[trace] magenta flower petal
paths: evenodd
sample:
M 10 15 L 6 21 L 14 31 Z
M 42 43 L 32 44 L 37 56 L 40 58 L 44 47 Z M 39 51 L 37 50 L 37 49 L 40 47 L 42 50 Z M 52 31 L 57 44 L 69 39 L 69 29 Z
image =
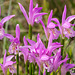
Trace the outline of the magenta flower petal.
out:
M 38 4 L 36 4 L 35 8 L 39 7 L 38 6 Z
M 11 16 L 4 17 L 1 21 L 2 25 L 3 24 L 10 19 L 16 15 L 9 15 Z
M 2 66 L 1 62 L 0 65 L 1 66 Z
M 72 73 L 72 70 L 70 70 L 70 74 L 73 75 L 75 75 L 75 73 Z
M 16 68 L 15 70 L 14 66 L 9 66 L 9 70 L 12 74 L 13 75 L 13 73 L 16 73 Z
M 35 42 L 27 38 L 27 42 L 28 41 L 30 45 L 34 45 L 35 43 Z
M 46 71 L 45 69 L 43 75 L 46 75 Z
M 74 32 L 73 28 L 67 28 L 69 29 L 64 28 L 64 33 L 66 38 L 67 37 L 69 40 L 69 37 L 74 37 L 75 35 L 75 30 Z
M 72 68 L 75 67 L 75 64 L 64 63 L 61 68 L 61 75 L 66 75 L 67 72 L 71 70 L 68 70 Z
M 7 63 L 6 62 L 6 49 L 5 52 L 3 60 L 3 64 Z
M 14 56 L 15 55 L 10 55 L 6 57 L 6 62 L 10 61 Z
M 58 19 L 56 18 L 55 18 L 50 19 L 58 24 L 56 25 L 60 25 L 60 23 Z
M 60 65 L 70 59 L 68 58 L 66 58 L 62 60 L 59 62 L 59 66 Z
M 24 35 L 23 42 L 24 40 L 24 45 L 28 45 L 27 41 L 26 40 L 26 39 Z
M 37 41 L 41 40 L 40 37 L 39 32 L 37 35 Z
M 19 3 L 18 3 L 22 12 L 26 19 L 28 23 L 29 23 L 27 14 L 23 6 Z
M 75 15 L 71 15 L 73 16 L 69 16 L 65 21 L 70 22 L 75 19 Z
M 54 71 L 56 71 L 59 66 L 59 62 L 61 61 L 61 56 L 62 58 L 61 54 L 61 50 L 60 47 L 55 57 L 54 62 Z
M 5 67 L 7 67 L 12 65 L 17 62 L 9 61 L 5 63 L 4 66 Z
M 52 17 L 53 13 L 53 10 L 51 10 L 48 20 L 47 25 L 51 22 Z
M 47 30 L 42 20 L 40 20 L 40 24 L 41 23 L 44 30 L 45 34 L 48 40 Z
M 48 13 L 36 13 L 34 16 L 35 19 L 40 16 L 47 14 Z
M 35 19 L 42 16 L 43 15 L 48 14 L 46 13 L 36 13 L 33 17 L 33 24 L 35 20 Z
M 1 15 L 1 6 L 0 8 L 0 17 Z
M 20 31 L 19 24 L 17 24 L 16 27 L 16 39 L 17 37 L 19 41 L 20 39 Z
M 46 48 L 49 48 L 52 44 L 53 36 L 52 31 L 49 38 L 48 47 Z
M 39 23 L 39 20 L 42 19 L 42 15 L 48 14 L 46 13 L 40 13 L 40 12 L 42 8 L 43 7 L 38 7 L 38 5 L 37 3 L 34 9 L 33 6 L 33 0 L 30 0 L 29 11 L 29 19 L 24 8 L 20 3 L 18 3 L 20 7 L 20 8 L 24 15 L 29 25 L 30 23 L 33 27 L 34 23 L 34 22 Z
M 4 38 L 5 32 L 4 28 L 1 28 L 0 31 L 0 39 L 2 40 Z
M 18 23 L 16 26 L 16 38 L 12 38 L 14 37 L 10 35 L 10 37 L 7 33 L 7 37 L 10 39 L 11 45 L 9 47 L 9 52 L 10 54 L 14 53 L 15 54 L 19 51 L 20 41 L 20 29 Z
M 34 14 L 39 13 L 42 9 L 42 7 L 35 7 L 33 10 L 33 12 Z
M 30 0 L 29 11 L 29 16 L 33 15 L 32 14 L 33 6 L 33 0 Z
M 71 26 L 72 25 L 68 22 L 65 22 L 62 26 L 65 28 L 70 28 Z
M 47 26 L 47 28 L 55 28 L 56 25 L 52 22 L 50 22 Z
M 15 38 L 10 34 L 4 34 L 5 36 L 6 37 L 10 39 L 10 40 Z
M 3 64 L 0 64 L 1 67 L 3 71 L 4 75 L 6 75 L 6 73 L 7 69 L 15 63 L 17 62 L 15 61 L 16 62 L 10 61 L 13 57 L 13 55 L 11 55 L 7 57 L 6 56 L 6 49 L 5 52 L 3 60 Z M 12 73 L 12 72 L 11 71 L 11 73 Z
M 49 58 L 50 57 L 46 55 L 42 55 L 41 60 L 48 60 Z
M 66 5 L 65 5 L 62 17 L 62 25 L 65 21 L 66 15 Z

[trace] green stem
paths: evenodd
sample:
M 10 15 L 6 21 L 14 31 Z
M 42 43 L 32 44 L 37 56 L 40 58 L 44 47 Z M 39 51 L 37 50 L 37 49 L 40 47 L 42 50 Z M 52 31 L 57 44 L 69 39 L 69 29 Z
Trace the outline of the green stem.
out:
M 61 54 L 63 57 L 64 45 L 64 39 L 61 40 L 61 45 L 63 45 L 61 48 Z
M 48 40 L 46 38 L 46 49 L 48 45 Z
M 49 75 L 57 75 L 54 71 Z
M 5 46 L 6 48 L 6 37 L 4 37 L 3 44 L 3 55 L 5 52 L 5 48 L 6 50 Z M 9 4 L 8 15 L 9 16 L 10 15 L 11 7 L 12 0 L 10 0 Z M 5 33 L 7 33 L 7 30 L 9 21 L 6 22 Z
M 32 27 L 29 23 L 29 39 L 32 39 Z M 32 63 L 29 63 L 29 75 L 32 75 Z
M 28 61 L 26 61 L 25 68 L 25 75 L 28 75 Z
M 16 54 L 16 58 L 17 68 L 17 75 L 19 75 L 19 54 Z
M 46 49 L 48 45 L 48 40 L 46 38 Z M 49 71 L 48 73 L 46 69 L 46 75 L 50 75 Z
M 41 74 L 39 75 L 43 75 L 42 71 L 41 73 L 40 71 Z
M 66 75 L 71 75 L 70 72 L 67 72 Z
M 34 74 L 35 66 L 32 62 L 32 75 L 36 75 Z
M 32 27 L 33 26 L 29 25 L 29 39 L 32 39 Z
M 40 74 L 39 73 L 39 69 L 38 65 L 36 65 L 37 67 L 37 74 L 36 75 Z
M 46 71 L 46 75 L 50 75 L 50 72 L 47 72 L 47 69 Z
M 29 75 L 32 75 L 32 63 L 29 63 Z
M 9 68 L 7 71 L 7 75 L 10 75 Z

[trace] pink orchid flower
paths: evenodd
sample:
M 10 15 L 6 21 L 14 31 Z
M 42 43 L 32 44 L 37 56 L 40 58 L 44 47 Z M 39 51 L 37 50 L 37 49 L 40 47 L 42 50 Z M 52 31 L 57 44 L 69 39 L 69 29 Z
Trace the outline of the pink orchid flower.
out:
M 16 27 L 16 37 L 15 38 L 10 34 L 5 34 L 6 37 L 10 39 L 11 44 L 9 48 L 9 52 L 10 54 L 14 53 L 15 54 L 19 51 L 20 41 L 20 31 L 19 24 L 17 24 Z
M 73 26 L 75 25 L 75 24 L 71 24 L 70 22 L 75 19 L 75 15 L 74 15 L 67 17 L 67 19 L 65 19 L 66 17 L 66 6 L 65 4 L 64 10 L 62 16 L 62 26 L 59 25 L 59 28 L 62 36 L 64 39 L 64 36 L 68 38 L 69 40 L 69 37 L 74 37 L 75 36 L 75 32 L 72 27 Z
M 7 75 L 7 70 L 9 67 L 9 71 L 13 74 L 12 75 L 17 72 L 16 71 L 16 70 L 13 65 L 15 63 L 17 63 L 10 60 L 15 56 L 13 55 L 11 55 L 6 57 L 6 49 L 5 52 L 3 60 L 3 64 L 0 63 L 0 65 L 3 71 L 4 75 Z
M 2 40 L 5 35 L 5 31 L 3 27 L 4 23 L 16 15 L 9 15 L 11 16 L 4 17 L 0 22 L 0 39 Z M 1 14 L 1 7 L 0 9 L 0 16 Z
M 19 3 L 18 3 L 22 12 L 26 19 L 29 25 L 30 23 L 33 27 L 34 23 L 34 22 L 39 23 L 39 20 L 42 19 L 42 15 L 48 14 L 46 13 L 40 13 L 40 12 L 42 8 L 43 7 L 38 7 L 38 5 L 37 3 L 34 9 L 33 6 L 33 0 L 30 0 L 29 13 L 29 19 L 26 12 L 26 11 L 23 6 Z
M 62 66 L 61 69 L 61 75 L 66 75 L 67 72 L 70 72 L 71 75 L 74 75 L 75 73 L 72 73 L 72 70 L 69 70 L 74 67 L 75 67 L 75 64 L 70 64 L 66 62 L 68 61 L 65 61 Z M 68 57 L 67 55 L 66 59 Z
M 42 25 L 45 32 L 46 38 L 49 39 L 51 32 L 52 32 L 53 35 L 53 39 L 57 39 L 59 37 L 60 31 L 57 30 L 56 27 L 60 27 L 58 26 L 58 22 L 56 21 L 57 19 L 56 18 L 52 18 L 52 15 L 53 15 L 53 10 L 51 10 L 50 15 L 49 15 L 48 22 L 47 22 L 47 27 L 46 28 L 43 22 L 41 19 L 40 22 Z M 57 23 L 57 24 L 53 23 L 53 22 L 51 22 L 52 20 Z M 53 19 L 54 19 L 54 20 Z

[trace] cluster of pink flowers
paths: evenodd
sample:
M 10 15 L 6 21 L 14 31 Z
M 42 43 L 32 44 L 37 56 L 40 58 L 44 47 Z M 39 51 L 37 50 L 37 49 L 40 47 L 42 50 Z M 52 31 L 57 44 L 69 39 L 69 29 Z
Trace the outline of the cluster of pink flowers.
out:
M 75 25 L 75 24 L 71 24 L 70 22 L 75 19 L 75 15 L 70 16 L 66 19 L 65 20 L 66 16 L 66 5 L 65 5 L 62 17 L 62 24 L 60 24 L 59 20 L 56 18 L 52 18 L 53 12 L 53 10 L 51 10 L 48 20 L 46 28 L 42 20 L 42 16 L 48 13 L 40 13 L 40 12 L 42 8 L 43 7 L 38 7 L 38 5 L 37 3 L 34 9 L 33 6 L 33 0 L 30 0 L 29 13 L 29 19 L 26 12 L 23 6 L 19 3 L 18 3 L 22 12 L 24 15 L 29 25 L 33 26 L 34 24 L 34 22 L 39 23 L 41 23 L 45 33 L 46 37 L 48 41 L 48 44 L 47 49 L 41 40 L 40 37 L 39 33 L 37 36 L 37 42 L 34 41 L 27 38 L 26 40 L 25 35 L 23 39 L 24 43 L 24 46 L 21 46 L 20 43 L 20 28 L 18 23 L 16 26 L 16 37 L 14 37 L 10 34 L 6 34 L 3 27 L 3 24 L 10 19 L 16 15 L 11 15 L 6 17 L 1 20 L 0 25 L 0 39 L 2 40 L 4 36 L 8 38 L 10 40 L 11 44 L 9 47 L 8 53 L 9 52 L 11 54 L 15 54 L 19 53 L 20 55 L 23 54 L 25 63 L 28 59 L 30 63 L 35 63 L 33 64 L 37 63 L 39 67 L 39 70 L 44 70 L 44 75 L 45 75 L 46 70 L 51 73 L 51 72 L 55 71 L 56 72 L 58 68 L 59 68 L 62 63 L 64 64 L 61 67 L 61 75 L 66 75 L 66 74 L 68 71 L 72 74 L 70 75 L 74 74 L 70 69 L 74 67 L 75 67 L 75 64 L 71 64 L 67 63 L 67 60 L 69 60 L 68 55 L 66 55 L 65 59 L 62 60 L 61 51 L 61 46 L 64 46 L 60 44 L 62 43 L 54 42 L 53 41 L 54 39 L 58 39 L 59 35 L 61 35 L 63 40 L 64 37 L 67 37 L 69 40 L 69 37 L 75 37 L 75 32 L 72 27 Z M 16 73 L 16 69 L 13 66 L 14 63 L 16 63 L 14 60 L 14 62 L 10 60 L 15 56 L 13 55 L 11 55 L 6 57 L 6 49 L 5 51 L 3 62 L 3 64 L 0 64 L 0 65 L 2 69 L 4 74 L 6 74 L 7 68 L 9 68 L 9 69 L 12 74 L 15 73 Z M 40 75 L 40 71 L 39 74 Z

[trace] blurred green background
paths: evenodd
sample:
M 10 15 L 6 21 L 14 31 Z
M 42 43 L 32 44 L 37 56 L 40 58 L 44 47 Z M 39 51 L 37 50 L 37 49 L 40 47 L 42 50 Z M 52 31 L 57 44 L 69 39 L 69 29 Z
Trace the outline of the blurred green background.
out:
M 8 29 L 7 31 L 8 33 L 13 35 L 14 36 L 15 36 L 15 32 L 16 24 L 19 24 L 20 25 L 21 37 L 20 36 L 21 45 L 23 45 L 23 38 L 25 35 L 27 39 L 28 35 L 28 24 L 26 20 L 19 7 L 18 2 L 20 2 L 24 7 L 27 12 L 28 15 L 29 7 L 30 0 L 11 0 L 11 3 L 10 12 L 9 9 L 10 0 L 0 0 L 1 13 L 0 20 L 9 14 L 7 13 L 10 13 L 10 15 L 15 14 L 16 16 L 14 18 L 10 19 L 9 23 L 8 24 Z M 39 7 L 43 7 L 43 8 L 41 12 L 45 12 L 49 14 L 44 16 L 43 15 L 43 20 L 46 26 L 47 22 L 47 20 L 51 10 L 53 10 L 53 17 L 54 17 L 58 18 L 61 23 L 62 17 L 62 15 L 64 8 L 65 3 L 67 7 L 67 17 L 71 15 L 75 15 L 75 0 L 33 0 L 33 5 L 35 6 L 37 2 L 39 5 Z M 69 56 L 70 57 L 72 61 L 70 63 L 74 62 L 75 60 L 75 40 L 74 40 L 75 38 L 71 38 L 70 40 L 66 39 L 65 40 L 65 45 L 64 50 L 66 50 L 68 52 Z M 45 34 L 44 32 L 41 24 L 36 24 L 35 22 L 35 25 L 33 27 L 33 34 L 32 38 L 35 42 L 36 41 L 36 37 L 39 32 L 40 34 L 40 36 L 43 42 L 45 43 L 46 39 Z M 0 58 L 4 57 L 3 56 L 3 40 L 0 40 Z M 10 44 L 11 43 L 7 40 L 9 39 L 7 39 L 5 47 L 8 51 L 8 48 Z M 21 72 L 19 73 L 24 73 L 24 64 L 22 65 L 20 65 L 20 68 Z M 23 63 L 23 59 L 22 57 L 22 62 L 19 63 Z M 2 59 L 0 59 L 0 62 L 2 62 Z M 5 23 L 4 27 L 4 29 L 6 25 Z M 74 23 L 74 21 L 71 22 Z M 1 72 L 0 75 L 2 75 Z M 19 74 L 22 75 L 24 74 Z M 59 41 L 60 43 L 60 40 Z

